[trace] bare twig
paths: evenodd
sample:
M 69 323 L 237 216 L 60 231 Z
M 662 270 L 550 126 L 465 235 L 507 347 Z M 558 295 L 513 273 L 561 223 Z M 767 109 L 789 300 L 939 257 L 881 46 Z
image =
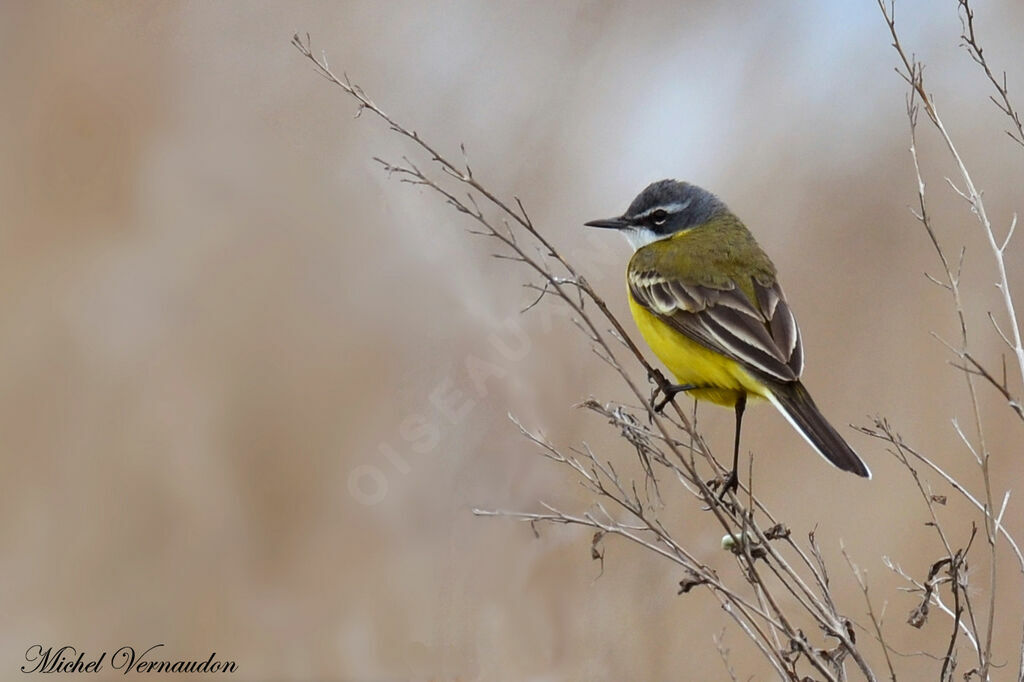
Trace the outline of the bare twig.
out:
M 868 615 L 872 623 L 876 637 L 882 647 L 891 682 L 897 682 L 897 677 L 895 668 L 889 654 L 890 648 L 885 639 L 882 629 L 882 615 L 876 615 L 871 600 L 868 585 L 861 571 L 854 563 L 846 551 L 846 547 L 841 544 L 841 551 L 863 594 L 868 610 Z
M 958 354 L 963 359 L 968 355 L 967 330 L 959 288 L 959 267 L 955 276 L 951 271 L 931 228 L 924 202 L 924 185 L 918 164 L 914 140 L 917 106 L 914 99 L 923 107 L 935 129 L 939 134 L 957 169 L 963 190 L 950 180 L 951 187 L 968 202 L 981 227 L 994 259 L 998 276 L 997 286 L 1001 293 L 1010 328 L 1008 336 L 999 332 L 1016 356 L 1019 376 L 1024 380 L 1024 348 L 1006 270 L 1004 255 L 1016 224 L 1015 218 L 1001 243 L 997 240 L 982 197 L 961 155 L 938 112 L 933 99 L 924 86 L 923 69 L 916 59 L 907 55 L 900 42 L 895 26 L 891 4 L 887 7 L 884 0 L 877 1 L 890 31 L 893 46 L 900 59 L 902 71 L 897 70 L 910 86 L 908 105 L 912 144 L 911 148 L 918 180 L 920 212 L 916 214 L 927 230 L 943 264 L 961 328 L 961 336 Z M 992 646 L 995 623 L 997 580 L 996 540 L 999 530 L 993 515 L 993 495 L 990 472 L 990 453 L 986 443 L 974 380 L 978 372 L 964 371 L 970 397 L 977 437 L 977 447 L 972 446 L 958 426 L 957 431 L 979 462 L 984 490 L 983 516 L 986 540 L 989 547 L 989 583 L 988 608 L 983 647 L 980 651 L 978 676 L 987 681 L 992 661 Z M 959 0 L 963 25 L 962 40 L 972 58 L 980 65 L 1003 99 L 1003 103 L 996 102 L 1019 128 L 1020 120 L 1009 101 L 1004 80 L 1002 86 L 993 76 L 976 37 L 973 12 L 967 0 Z M 948 672 L 953 660 L 948 655 L 944 664 L 944 673 Z M 1012 406 L 1016 403 L 1005 391 L 1004 395 Z M 998 388 L 998 382 L 988 380 Z

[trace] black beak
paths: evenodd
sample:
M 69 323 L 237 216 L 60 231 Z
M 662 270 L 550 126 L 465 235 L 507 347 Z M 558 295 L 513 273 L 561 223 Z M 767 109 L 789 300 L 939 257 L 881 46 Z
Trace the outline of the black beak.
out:
M 631 226 L 628 220 L 623 217 L 617 217 L 615 218 L 594 220 L 584 223 L 585 226 L 614 229 L 623 229 Z

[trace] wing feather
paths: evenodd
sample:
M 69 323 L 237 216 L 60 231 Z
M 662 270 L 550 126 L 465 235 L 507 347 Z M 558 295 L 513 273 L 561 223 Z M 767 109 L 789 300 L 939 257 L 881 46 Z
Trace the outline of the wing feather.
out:
M 738 362 L 747 369 L 774 381 L 790 382 L 798 379 L 803 370 L 803 352 L 799 329 L 780 286 L 775 281 L 767 285 L 753 280 L 755 300 L 750 300 L 740 287 L 731 281 L 719 286 L 705 286 L 665 277 L 656 272 L 646 271 L 629 277 L 630 289 L 635 300 L 675 329 L 697 342 Z

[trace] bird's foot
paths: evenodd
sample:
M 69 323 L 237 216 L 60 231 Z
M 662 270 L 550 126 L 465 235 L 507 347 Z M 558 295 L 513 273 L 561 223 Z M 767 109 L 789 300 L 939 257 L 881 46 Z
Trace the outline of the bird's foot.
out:
M 738 488 L 738 476 L 736 471 L 732 470 L 723 481 L 721 490 L 718 495 L 720 502 L 731 491 L 735 492 Z
M 711 490 L 718 490 L 717 498 L 721 502 L 726 502 L 725 498 L 731 490 L 734 492 L 738 489 L 738 476 L 736 471 L 731 471 L 724 477 L 717 477 L 705 483 Z
M 652 392 L 650 402 L 652 410 L 656 413 L 660 414 L 664 409 L 679 393 L 684 392 L 698 388 L 695 384 L 674 384 L 670 383 L 658 373 L 662 381 L 657 384 Z M 662 400 L 657 400 L 658 396 L 663 393 Z M 663 390 L 662 385 L 665 387 Z

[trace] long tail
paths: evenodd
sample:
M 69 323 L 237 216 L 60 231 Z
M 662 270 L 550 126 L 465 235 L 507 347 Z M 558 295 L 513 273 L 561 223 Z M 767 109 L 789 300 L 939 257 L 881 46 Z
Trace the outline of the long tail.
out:
M 769 399 L 794 427 L 812 446 L 821 455 L 838 468 L 867 478 L 871 478 L 871 472 L 861 459 L 823 416 L 807 391 L 799 381 L 791 383 L 773 385 Z

